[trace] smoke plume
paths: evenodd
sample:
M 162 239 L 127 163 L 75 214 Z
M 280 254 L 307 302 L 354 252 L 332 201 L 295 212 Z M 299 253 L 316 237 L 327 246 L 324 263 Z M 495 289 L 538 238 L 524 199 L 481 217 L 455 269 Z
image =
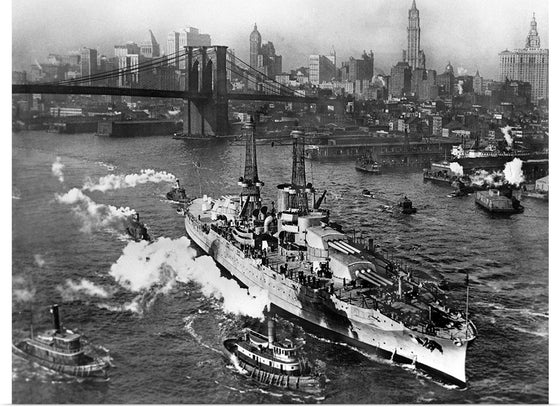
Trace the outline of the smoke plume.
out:
M 460 176 L 463 176 L 463 168 L 459 163 L 455 162 L 451 162 L 449 166 L 450 166 L 450 170 L 454 173 Z
M 463 82 L 464 81 L 460 80 L 457 82 L 457 86 L 459 95 L 462 95 L 463 93 Z
M 92 231 L 107 228 L 111 228 L 121 232 L 128 221 L 129 217 L 133 215 L 135 211 L 129 208 L 117 208 L 111 205 L 97 204 L 92 199 L 87 196 L 78 188 L 73 188 L 64 195 L 56 195 L 57 201 L 64 204 L 73 205 L 73 210 L 77 217 L 82 221 L 83 225 L 81 230 L 88 233 Z
M 472 183 L 479 186 L 498 187 L 504 184 L 504 177 L 503 173 L 499 172 L 494 172 L 490 173 L 485 170 L 478 170 L 470 176 Z
M 92 191 L 100 191 L 105 192 L 109 190 L 113 190 L 123 188 L 135 187 L 136 185 L 150 182 L 154 183 L 167 182 L 174 182 L 176 178 L 173 174 L 162 171 L 157 171 L 150 169 L 144 169 L 138 174 L 126 174 L 128 175 L 120 174 L 118 175 L 112 174 L 99 178 L 99 182 L 95 183 L 90 179 L 87 180 L 82 189 Z
M 458 67 L 457 70 L 458 76 L 463 76 L 467 74 L 468 70 L 466 68 L 462 67 Z
M 519 158 L 515 158 L 510 162 L 506 162 L 504 170 L 504 176 L 507 182 L 510 184 L 518 186 L 525 181 L 524 174 L 523 176 L 522 166 L 523 162 Z
M 90 281 L 86 279 L 82 279 L 77 283 L 69 279 L 67 279 L 64 286 L 58 285 L 55 289 L 60 292 L 64 301 L 73 301 L 79 299 L 90 297 L 107 298 L 113 293 L 108 291 L 102 287 L 96 285 Z
M 64 181 L 64 176 L 62 171 L 64 167 L 64 163 L 63 165 L 60 157 L 57 157 L 55 162 L 52 165 L 52 171 L 53 175 L 57 177 L 60 182 L 63 183 Z
M 35 262 L 41 269 L 45 263 L 44 259 L 43 258 L 40 254 L 35 254 L 34 257 Z
M 18 301 L 24 302 L 28 302 L 32 301 L 36 293 L 35 289 L 30 290 L 25 288 L 21 288 L 23 289 L 13 289 L 13 298 L 17 300 Z
M 507 143 L 509 147 L 512 147 L 513 143 L 513 139 L 510 133 L 510 132 L 512 128 L 510 126 L 506 126 L 502 128 L 501 129 L 501 130 Z
M 111 268 L 110 275 L 123 287 L 133 292 L 147 293 L 148 292 L 165 293 L 174 287 L 177 282 L 187 283 L 194 282 L 199 285 L 204 296 L 222 301 L 222 307 L 225 312 L 247 315 L 252 317 L 263 318 L 263 308 L 269 304 L 267 291 L 252 287 L 250 291 L 243 289 L 233 280 L 221 277 L 219 270 L 211 257 L 207 256 L 196 257 L 196 252 L 190 245 L 190 241 L 185 236 L 175 240 L 167 238 L 160 238 L 152 243 L 144 242 L 130 242 L 123 250 L 123 254 Z

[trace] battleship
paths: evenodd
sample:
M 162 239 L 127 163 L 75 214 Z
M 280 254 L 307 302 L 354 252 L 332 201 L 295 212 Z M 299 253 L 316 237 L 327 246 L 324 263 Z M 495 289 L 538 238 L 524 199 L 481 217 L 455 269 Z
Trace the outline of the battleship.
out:
M 315 200 L 315 188 L 305 180 L 304 131 L 297 129 L 292 131 L 293 149 L 292 182 L 278 185 L 277 205 L 264 206 L 260 192 L 264 184 L 258 176 L 254 123 L 249 122 L 244 125 L 246 155 L 244 176 L 239 179 L 240 194 L 223 196 L 217 200 L 206 195 L 193 200 L 185 212 L 185 228 L 192 241 L 224 268 L 242 285 L 266 290 L 272 308 L 329 337 L 342 341 L 398 363 L 409 364 L 444 382 L 466 388 L 467 381 L 465 367 L 467 348 L 477 336 L 477 330 L 468 313 L 468 284 L 465 310 L 449 309 L 441 281 L 420 270 L 411 270 L 393 259 L 369 238 L 344 233 L 339 225 L 329 220 L 329 211 L 321 208 L 322 198 Z

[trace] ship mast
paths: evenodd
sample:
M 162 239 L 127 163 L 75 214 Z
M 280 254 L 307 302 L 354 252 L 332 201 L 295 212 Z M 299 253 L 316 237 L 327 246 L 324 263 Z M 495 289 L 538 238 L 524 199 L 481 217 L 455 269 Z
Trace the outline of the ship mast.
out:
M 264 185 L 259 179 L 258 175 L 256 149 L 255 134 L 255 125 L 252 116 L 249 122 L 246 122 L 243 127 L 243 132 L 246 142 L 246 147 L 245 164 L 244 177 L 240 178 L 238 183 L 242 188 L 241 195 L 241 208 L 240 217 L 244 218 L 248 218 L 253 214 L 255 210 L 260 210 L 261 206 L 260 187 Z
M 305 147 L 305 135 L 303 131 L 299 130 L 294 130 L 291 134 L 293 141 L 293 155 L 291 189 L 289 204 L 289 208 L 298 209 L 300 215 L 306 215 L 309 211 L 308 198 L 307 194 L 313 192 L 311 184 L 306 184 L 305 161 L 304 151 Z
M 466 302 L 465 319 L 466 329 L 465 336 L 466 334 L 465 338 L 468 339 L 468 317 L 469 297 L 469 277 L 468 272 L 467 270 L 466 279 Z

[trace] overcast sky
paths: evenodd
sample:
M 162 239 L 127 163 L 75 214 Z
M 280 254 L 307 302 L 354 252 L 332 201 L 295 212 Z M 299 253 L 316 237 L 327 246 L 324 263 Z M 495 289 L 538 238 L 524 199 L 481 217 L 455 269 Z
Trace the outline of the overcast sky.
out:
M 389 73 L 390 67 L 400 60 L 402 49 L 406 48 L 408 12 L 413 0 L 290 0 L 274 1 L 252 0 L 53 0 L 17 0 L 12 3 L 12 25 L 13 69 L 26 69 L 35 60 L 44 61 L 49 53 L 64 53 L 85 46 L 98 49 L 101 53 L 113 56 L 113 45 L 129 41 L 140 42 L 148 38 L 148 28 L 152 30 L 164 50 L 168 32 L 192 25 L 211 35 L 213 45 L 226 45 L 234 49 L 238 57 L 248 61 L 249 36 L 255 22 L 264 41 L 273 41 L 277 54 L 282 55 L 284 71 L 307 65 L 309 54 L 328 54 L 333 46 L 337 53 L 337 65 L 351 56 L 359 58 L 363 50 L 374 50 L 376 68 Z M 415 0 L 420 13 L 421 47 L 426 52 L 427 66 L 441 73 L 449 60 L 457 72 L 460 68 L 473 75 L 478 68 L 484 78 L 497 78 L 499 67 L 498 53 L 504 50 L 524 47 L 533 13 L 535 11 L 542 48 L 549 48 L 549 0 Z

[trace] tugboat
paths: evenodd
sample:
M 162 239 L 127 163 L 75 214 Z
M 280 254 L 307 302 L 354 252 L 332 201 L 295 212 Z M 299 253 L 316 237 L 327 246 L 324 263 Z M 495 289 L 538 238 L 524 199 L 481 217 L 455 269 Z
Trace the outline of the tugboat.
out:
M 367 189 L 363 189 L 362 192 L 362 196 L 368 197 L 371 198 L 375 198 L 375 195 Z
M 144 223 L 140 222 L 140 218 L 138 213 L 134 213 L 129 220 L 129 224 L 126 228 L 126 231 L 130 237 L 137 242 L 142 240 L 151 241 L 152 239 L 148 233 L 147 228 Z
M 171 191 L 167 192 L 166 197 L 169 200 L 185 204 L 189 202 L 189 200 L 186 194 L 185 189 L 180 186 L 180 182 L 177 178 L 176 183 L 176 184 Z
M 486 191 L 477 191 L 475 198 L 475 203 L 492 214 L 506 214 L 504 215 L 522 213 L 524 209 L 519 200 L 513 193 L 512 189 L 490 189 Z
M 275 335 L 275 323 L 273 319 L 268 319 L 268 337 L 250 329 L 244 329 L 244 335 L 238 338 L 229 338 L 224 341 L 224 345 L 227 356 L 242 369 L 244 375 L 263 384 L 312 393 L 321 392 L 321 378 L 317 375 L 313 375 L 307 363 L 297 355 L 302 345 L 294 345 L 290 340 L 277 341 Z
M 376 174 L 381 174 L 381 165 L 376 161 L 372 158 L 369 158 L 364 156 L 359 158 L 358 159 L 355 164 L 355 168 L 360 171 Z
M 403 214 L 413 214 L 417 212 L 417 210 L 413 205 L 411 200 L 406 197 L 408 196 L 404 196 L 398 203 L 396 209 L 402 213 Z
M 54 329 L 48 331 L 41 335 L 25 339 L 17 344 L 12 344 L 12 351 L 16 355 L 30 361 L 35 362 L 52 370 L 73 376 L 84 377 L 100 377 L 107 378 L 108 371 L 110 364 L 108 355 L 102 356 L 93 353 L 93 349 L 86 349 L 81 342 L 81 335 L 61 327 L 58 310 L 58 304 L 51 305 Z

